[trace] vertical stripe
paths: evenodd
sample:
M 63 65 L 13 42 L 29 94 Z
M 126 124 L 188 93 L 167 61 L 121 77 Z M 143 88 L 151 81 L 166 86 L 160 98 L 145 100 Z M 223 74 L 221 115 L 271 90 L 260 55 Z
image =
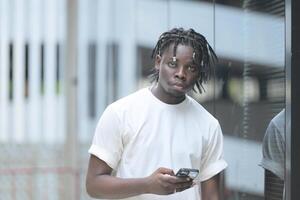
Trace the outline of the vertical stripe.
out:
M 45 139 L 44 137 L 46 143 L 54 143 L 56 139 L 57 130 L 56 117 L 57 100 L 55 86 L 56 88 L 55 55 L 55 48 L 57 32 L 56 20 L 57 14 L 56 3 L 58 2 L 55 0 L 50 1 L 46 1 L 45 6 L 45 67 L 44 72 L 45 82 L 44 80 L 45 89 L 43 106 L 44 110 L 44 127 Z
M 28 140 L 31 142 L 36 143 L 40 142 L 42 129 L 41 124 L 41 116 L 42 118 L 41 109 L 41 99 L 40 86 L 41 88 L 40 82 L 41 68 L 40 64 L 41 64 L 40 50 L 41 38 L 41 5 L 39 0 L 30 0 L 29 5 L 29 31 L 28 35 L 29 37 L 29 46 L 30 50 L 29 59 L 29 107 L 28 111 L 29 117 L 29 131 Z
M 13 88 L 14 86 L 13 95 L 13 119 L 14 123 L 12 124 L 14 129 L 13 134 L 13 138 L 15 142 L 20 143 L 25 140 L 24 105 L 24 85 L 25 81 L 24 79 L 25 75 L 24 42 L 25 35 L 24 29 L 25 25 L 24 8 L 24 0 L 14 0 L 13 3 L 13 11 L 12 9 L 14 19 L 13 24 L 13 37 L 14 51 L 13 64 L 14 62 L 13 71 Z
M 10 25 L 8 17 L 8 9 L 7 0 L 0 0 L 0 28 L 1 32 L 0 37 L 0 88 L 0 108 L 1 112 L 0 113 L 0 142 L 7 142 L 9 137 L 8 136 L 9 132 L 8 131 L 8 112 L 9 100 L 8 102 L 9 96 L 9 66 L 8 59 L 9 53 L 8 55 L 9 50 L 8 33 L 9 27 Z

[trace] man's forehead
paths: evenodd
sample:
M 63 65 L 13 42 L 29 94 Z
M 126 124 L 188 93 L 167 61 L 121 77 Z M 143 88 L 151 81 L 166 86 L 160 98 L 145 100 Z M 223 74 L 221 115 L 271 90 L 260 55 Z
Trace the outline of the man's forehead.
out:
M 194 52 L 194 48 L 192 46 L 183 44 L 178 44 L 176 48 L 176 50 L 175 54 L 178 55 L 176 54 L 181 52 L 180 51 L 184 49 L 185 51 L 187 50 L 191 52 L 192 53 Z M 169 46 L 164 53 L 165 53 L 169 54 L 173 56 L 175 44 L 173 44 L 169 45 Z

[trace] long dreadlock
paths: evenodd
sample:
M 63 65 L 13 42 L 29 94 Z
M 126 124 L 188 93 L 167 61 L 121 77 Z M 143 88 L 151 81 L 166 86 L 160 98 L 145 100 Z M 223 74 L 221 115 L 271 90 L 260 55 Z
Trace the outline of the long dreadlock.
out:
M 160 36 L 158 41 L 155 47 L 152 52 L 152 59 L 155 59 L 156 55 L 162 55 L 167 48 L 174 44 L 173 49 L 173 56 L 176 57 L 176 52 L 178 44 L 190 46 L 194 49 L 193 56 L 193 62 L 200 68 L 199 73 L 199 78 L 195 84 L 199 92 L 202 93 L 204 90 L 202 83 L 206 83 L 210 77 L 211 70 L 215 65 L 218 59 L 215 53 L 212 48 L 207 41 L 204 36 L 198 33 L 192 29 L 185 30 L 182 28 L 174 28 L 169 31 L 165 32 Z M 158 81 L 159 75 L 159 71 L 154 69 L 152 76 L 152 81 Z

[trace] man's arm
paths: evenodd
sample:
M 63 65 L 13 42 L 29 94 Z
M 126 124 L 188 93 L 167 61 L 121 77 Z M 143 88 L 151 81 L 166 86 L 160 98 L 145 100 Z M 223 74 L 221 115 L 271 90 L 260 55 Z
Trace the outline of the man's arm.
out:
M 186 189 L 192 186 L 192 180 L 187 181 L 186 179 L 179 178 L 174 176 L 174 172 L 170 169 L 164 168 L 160 168 L 156 170 L 153 174 L 147 177 L 141 178 L 133 178 L 127 179 L 111 176 L 112 169 L 103 161 L 95 156 L 91 155 L 89 163 L 87 175 L 86 180 L 86 186 L 87 192 L 91 197 L 96 198 L 105 198 L 114 199 L 125 198 L 142 194 L 149 193 L 164 195 L 170 194 L 174 193 L 176 189 L 182 190 L 182 188 Z
M 270 171 L 266 169 L 265 172 L 265 200 L 272 200 L 279 199 L 283 199 L 283 193 L 284 185 L 284 181 L 280 179 L 280 178 Z
M 201 182 L 201 190 L 202 200 L 220 200 L 220 174 L 218 174 L 205 181 Z

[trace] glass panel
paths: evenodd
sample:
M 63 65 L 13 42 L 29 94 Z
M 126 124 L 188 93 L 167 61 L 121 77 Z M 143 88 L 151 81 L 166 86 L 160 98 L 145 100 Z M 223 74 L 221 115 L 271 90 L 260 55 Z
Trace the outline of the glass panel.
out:
M 138 85 L 139 89 L 149 85 L 150 85 L 150 81 L 149 76 L 152 72 L 154 65 L 154 61 L 151 57 L 152 51 L 161 33 L 165 32 L 168 28 L 169 18 L 168 13 L 169 15 L 169 4 L 167 1 L 153 0 L 152 1 L 146 0 L 141 0 L 136 2 L 137 14 L 136 28 L 137 48 Z
M 216 116 L 221 124 L 225 139 L 224 147 L 225 158 L 229 165 L 225 173 L 226 195 L 225 199 L 263 199 L 264 195 L 269 199 L 282 198 L 283 186 L 282 176 L 284 163 L 284 113 L 282 119 L 273 118 L 285 108 L 285 92 L 284 79 L 285 75 L 284 62 L 284 1 L 259 1 L 253 0 L 235 1 L 217 0 L 215 8 L 215 48 L 220 61 L 216 71 L 216 88 L 222 88 L 221 95 L 216 96 L 215 103 Z
M 136 28 L 137 30 L 137 56 L 138 76 L 138 87 L 140 88 L 149 85 L 149 76 L 154 65 L 153 61 L 151 58 L 151 54 L 159 35 L 169 29 L 176 27 L 182 27 L 186 29 L 192 28 L 196 31 L 204 35 L 213 48 L 214 44 L 214 7 L 212 1 L 197 1 L 175 0 L 164 1 L 156 0 L 148 1 L 150 0 L 141 0 L 136 2 L 137 14 Z M 196 99 L 208 110 L 212 113 L 213 111 L 213 102 L 215 93 L 219 92 L 215 90 L 213 78 L 210 82 L 204 85 L 206 92 L 203 94 L 193 93 L 189 94 Z M 177 13 L 191 13 L 188 15 L 182 15 Z
M 214 4 L 210 1 L 190 1 L 170 0 L 170 16 L 169 14 L 170 21 L 170 27 L 182 27 L 186 29 L 193 28 L 197 32 L 203 35 L 207 40 L 210 45 L 214 48 Z M 212 69 L 211 74 L 211 78 L 208 82 L 204 84 L 205 92 L 201 94 L 199 93 L 191 92 L 190 95 L 195 99 L 202 105 L 212 114 L 214 114 L 214 96 L 218 94 L 218 88 L 215 88 L 214 79 L 214 72 Z M 182 15 L 178 13 L 190 13 L 187 15 Z

